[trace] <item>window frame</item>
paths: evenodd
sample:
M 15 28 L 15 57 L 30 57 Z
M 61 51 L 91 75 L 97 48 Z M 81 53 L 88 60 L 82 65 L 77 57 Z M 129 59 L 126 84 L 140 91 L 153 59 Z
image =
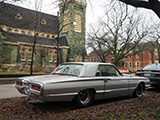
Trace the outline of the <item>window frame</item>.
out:
M 74 31 L 77 32 L 82 32 L 82 27 L 81 23 L 82 25 L 81 15 L 78 13 L 77 12 L 74 16 L 75 20 L 77 23 L 74 27 Z
M 98 77 L 109 77 L 122 76 L 121 72 L 114 66 L 112 65 L 99 65 L 96 72 L 95 76 Z M 109 73 L 107 69 L 108 75 L 102 75 L 102 66 L 112 67 L 114 69 L 116 73 L 116 75 L 110 75 L 114 73 L 109 72 L 111 73 Z M 111 71 L 111 68 L 110 69 Z
M 129 62 L 129 68 L 133 67 L 132 66 L 132 62 Z
M 138 61 L 136 61 L 136 67 L 140 67 L 140 62 Z
M 124 67 L 127 68 L 128 67 L 128 63 L 126 62 L 124 62 Z
M 20 46 L 20 51 L 21 57 L 21 61 L 26 61 L 27 59 L 27 55 L 28 57 L 28 61 L 31 61 L 32 57 L 32 47 L 30 46 Z M 23 50 L 24 48 L 24 52 Z M 31 48 L 31 52 L 30 50 Z M 23 57 L 23 58 L 22 59 L 22 57 Z
M 55 49 L 49 49 L 48 52 L 49 57 L 49 61 L 50 63 L 55 62 L 56 62 L 56 59 L 58 59 L 54 56 L 57 56 L 56 51 Z
M 136 59 L 139 59 L 139 54 L 136 54 Z

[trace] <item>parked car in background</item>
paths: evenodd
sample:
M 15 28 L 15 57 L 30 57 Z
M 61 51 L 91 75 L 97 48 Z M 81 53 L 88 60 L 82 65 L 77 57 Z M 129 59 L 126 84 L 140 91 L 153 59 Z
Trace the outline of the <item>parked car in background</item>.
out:
M 137 71 L 136 71 L 135 75 L 138 76 L 147 77 L 150 81 L 151 86 L 156 86 L 154 87 L 160 86 L 160 64 L 151 64 L 144 66 L 144 67 Z
M 60 65 L 53 71 L 51 75 L 34 76 L 17 78 L 14 85 L 20 93 L 28 95 L 36 98 L 40 100 L 48 102 L 55 101 L 74 101 L 79 107 L 83 107 L 88 106 L 92 103 L 93 100 L 103 99 L 116 97 L 123 96 L 133 95 L 135 97 L 141 97 L 143 93 L 144 90 L 150 85 L 149 82 L 149 78 L 127 75 L 122 75 L 120 71 L 112 64 L 102 63 L 77 62 L 72 62 L 74 63 L 65 63 Z

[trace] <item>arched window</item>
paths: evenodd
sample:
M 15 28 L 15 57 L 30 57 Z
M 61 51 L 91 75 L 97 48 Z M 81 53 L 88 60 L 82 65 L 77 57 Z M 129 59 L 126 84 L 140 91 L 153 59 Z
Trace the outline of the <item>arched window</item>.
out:
M 135 65 L 137 66 L 135 67 L 140 67 L 140 65 L 139 61 L 136 61 Z
M 25 61 L 28 60 L 28 61 L 31 61 L 31 58 L 32 58 L 32 48 L 30 46 L 20 46 L 20 53 L 21 53 L 21 61 Z M 29 56 L 27 57 L 27 56 Z M 27 59 L 28 58 L 28 59 Z
M 94 56 L 94 62 L 96 62 L 96 58 Z
M 64 29 L 63 27 L 63 32 L 67 32 L 68 30 L 68 25 L 65 25 L 69 23 L 68 17 L 69 18 L 67 14 L 66 15 L 65 13 L 64 17 L 63 21 L 64 19 L 63 23 Z
M 90 62 L 92 62 L 92 57 L 90 57 Z
M 127 62 L 124 62 L 124 67 L 127 68 Z
M 75 15 L 75 20 L 77 23 L 74 27 L 74 31 L 79 32 L 81 32 L 81 16 L 78 14 Z
M 23 30 L 21 30 L 21 34 L 25 34 L 25 31 Z
M 49 62 L 55 62 L 56 64 L 57 60 L 56 62 L 57 58 L 57 54 L 55 49 L 49 49 L 48 52 L 49 58 Z
M 17 33 L 20 31 L 18 29 L 14 29 L 14 32 Z
M 99 57 L 97 57 L 97 62 L 99 62 Z
M 129 66 L 131 69 L 132 65 L 132 62 L 129 62 Z
M 50 35 L 47 35 L 47 38 L 50 38 Z

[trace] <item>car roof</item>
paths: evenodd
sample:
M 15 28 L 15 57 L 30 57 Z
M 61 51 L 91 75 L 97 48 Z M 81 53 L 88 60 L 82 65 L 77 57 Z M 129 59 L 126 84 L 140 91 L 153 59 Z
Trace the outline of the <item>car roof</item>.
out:
M 156 63 L 152 64 L 145 65 L 148 66 L 156 65 L 160 66 L 159 62 L 158 64 Z
M 94 62 L 66 62 L 68 63 L 63 63 L 64 65 L 67 64 L 80 64 L 84 65 L 84 66 L 79 76 L 95 76 L 97 70 L 99 65 L 110 65 L 114 66 L 114 65 L 110 63 L 106 63 Z
M 64 64 L 86 64 L 99 65 L 114 65 L 110 63 L 106 63 L 96 62 L 67 62 L 65 63 L 61 63 Z
M 149 64 L 145 66 L 142 68 L 140 69 L 143 70 L 160 70 L 160 64 L 154 63 L 156 64 Z

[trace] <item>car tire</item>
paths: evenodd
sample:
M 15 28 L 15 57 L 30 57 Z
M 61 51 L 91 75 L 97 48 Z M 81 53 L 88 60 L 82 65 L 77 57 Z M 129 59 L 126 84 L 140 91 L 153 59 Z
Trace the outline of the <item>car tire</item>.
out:
M 84 107 L 89 106 L 92 102 L 94 98 L 94 94 L 92 90 L 89 90 L 88 89 L 80 91 L 76 97 L 75 98 L 76 105 L 79 107 Z
M 143 85 L 140 83 L 139 83 L 133 94 L 134 97 L 141 97 L 143 94 Z

